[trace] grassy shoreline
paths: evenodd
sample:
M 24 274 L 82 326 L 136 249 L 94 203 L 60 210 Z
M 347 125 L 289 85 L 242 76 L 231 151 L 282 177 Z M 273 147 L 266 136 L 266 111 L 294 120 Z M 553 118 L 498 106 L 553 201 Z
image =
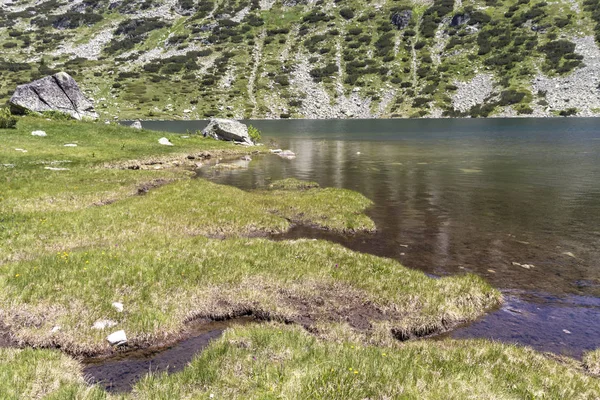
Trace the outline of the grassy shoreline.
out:
M 509 369 L 513 350 L 518 357 L 530 357 L 529 350 L 483 342 L 440 341 L 417 344 L 403 341 L 447 330 L 459 323 L 473 320 L 502 301 L 500 293 L 478 277 L 471 274 L 434 279 L 391 260 L 354 252 L 336 244 L 315 240 L 272 241 L 259 237 L 271 232 L 285 232 L 294 222 L 342 232 L 370 232 L 376 228 L 364 212 L 372 203 L 359 193 L 292 180 L 279 181 L 261 190 L 246 191 L 193 178 L 189 164 L 172 160 L 212 154 L 246 154 L 253 151 L 265 152 L 265 148 L 244 148 L 191 135 L 188 139 L 159 132 L 139 131 L 125 127 L 27 117 L 20 120 L 16 130 L 0 130 L 2 169 L 0 194 L 0 323 L 7 326 L 21 346 L 56 347 L 73 356 L 109 354 L 118 351 L 107 343 L 106 335 L 122 328 L 127 332 L 129 350 L 170 342 L 185 334 L 186 322 L 200 318 L 228 318 L 249 313 L 270 322 L 258 327 L 235 328 L 198 357 L 215 362 L 199 373 L 195 362 L 180 374 L 146 379 L 133 391 L 132 398 L 208 397 L 207 386 L 190 386 L 182 376 L 222 376 L 221 389 L 231 384 L 230 397 L 268 398 L 260 387 L 273 383 L 271 372 L 251 384 L 231 383 L 226 360 L 218 358 L 251 337 L 260 337 L 266 353 L 273 346 L 296 358 L 308 344 L 340 361 L 349 355 L 339 350 L 340 343 L 403 354 L 421 346 L 423 350 L 445 359 L 459 356 L 461 347 L 473 352 L 478 347 L 502 357 L 503 368 Z M 80 374 L 62 375 L 60 371 L 72 362 L 68 357 L 49 350 L 0 349 L 0 387 L 14 383 L 14 397 L 52 393 L 53 398 L 113 398 L 102 391 L 84 384 Z M 278 395 L 300 398 L 308 393 L 304 384 Z M 39 377 L 31 373 L 31 364 L 46 366 L 49 374 Z M 106 329 L 94 329 L 94 323 L 108 319 L 116 325 Z M 369 393 L 379 399 L 398 392 L 373 391 Z M 157 139 L 167 135 L 174 146 L 160 146 Z M 32 130 L 46 130 L 48 137 L 31 137 Z M 329 386 L 327 378 L 323 381 L 307 383 L 309 387 Z M 122 313 L 113 307 L 114 301 L 124 304 Z M 356 394 L 343 391 L 329 398 Z M 150 169 L 129 167 L 133 165 L 150 165 Z M 13 372 L 5 367 L 11 364 L 19 365 Z M 345 388 L 351 381 L 335 383 Z M 287 342 L 277 342 L 280 334 Z

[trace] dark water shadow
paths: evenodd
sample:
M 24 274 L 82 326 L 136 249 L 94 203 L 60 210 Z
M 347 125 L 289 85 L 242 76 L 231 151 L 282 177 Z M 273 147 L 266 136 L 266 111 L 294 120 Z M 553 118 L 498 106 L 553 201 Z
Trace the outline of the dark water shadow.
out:
M 183 370 L 196 356 L 214 340 L 220 337 L 226 329 L 235 325 L 244 325 L 256 321 L 253 317 L 249 316 L 227 320 L 206 322 L 202 321 L 197 321 L 190 324 L 187 330 L 187 338 L 176 343 L 161 347 L 154 347 L 126 352 L 107 358 L 91 358 L 83 361 L 86 380 L 91 384 L 97 384 L 109 392 L 115 393 L 131 391 L 134 385 L 147 374 L 173 373 Z

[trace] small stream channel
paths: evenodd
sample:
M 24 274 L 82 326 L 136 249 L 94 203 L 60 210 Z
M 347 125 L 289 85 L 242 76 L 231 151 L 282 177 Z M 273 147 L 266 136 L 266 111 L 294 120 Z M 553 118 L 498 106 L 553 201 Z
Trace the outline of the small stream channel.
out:
M 135 384 L 147 374 L 159 374 L 164 372 L 173 373 L 181 370 L 213 340 L 219 338 L 227 328 L 237 325 L 245 325 L 255 322 L 254 318 L 247 316 L 221 321 L 196 321 L 189 324 L 186 330 L 186 338 L 169 346 L 155 347 L 119 353 L 109 358 L 90 358 L 83 361 L 84 367 L 84 373 L 89 383 L 99 385 L 110 392 L 126 392 L 131 390 Z

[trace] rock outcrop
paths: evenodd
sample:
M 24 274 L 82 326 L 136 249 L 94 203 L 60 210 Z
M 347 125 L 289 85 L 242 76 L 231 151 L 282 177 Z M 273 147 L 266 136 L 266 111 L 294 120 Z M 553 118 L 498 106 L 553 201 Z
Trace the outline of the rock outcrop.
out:
M 30 83 L 18 86 L 10 100 L 11 111 L 15 113 L 22 113 L 28 110 L 36 112 L 56 111 L 71 115 L 74 119 L 90 118 L 97 119 L 98 115 L 95 111 L 92 102 L 82 93 L 74 79 L 68 74 L 60 71 L 59 73 L 39 79 Z
M 209 124 L 202 132 L 205 137 L 211 137 L 218 140 L 233 141 L 249 145 L 255 145 L 248 133 L 248 127 L 244 124 L 234 120 L 226 119 L 216 119 L 211 119 Z

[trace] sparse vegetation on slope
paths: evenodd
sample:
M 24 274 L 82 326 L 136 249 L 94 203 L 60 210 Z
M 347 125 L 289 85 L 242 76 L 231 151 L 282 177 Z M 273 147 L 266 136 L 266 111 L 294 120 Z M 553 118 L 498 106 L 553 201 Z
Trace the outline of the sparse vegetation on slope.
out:
M 0 99 L 8 99 L 15 85 L 58 70 L 69 72 L 96 100 L 98 111 L 105 117 L 163 118 L 252 117 L 283 118 L 293 117 L 446 116 L 484 116 L 515 112 L 522 115 L 554 115 L 563 109 L 546 103 L 533 87 L 538 76 L 569 76 L 583 67 L 600 68 L 595 56 L 584 60 L 584 53 L 599 50 L 576 47 L 576 38 L 593 35 L 599 24 L 594 0 L 586 0 L 580 8 L 566 1 L 552 3 L 530 0 L 456 2 L 452 0 L 438 0 L 427 6 L 401 0 L 386 0 L 376 6 L 355 0 L 341 3 L 330 0 L 313 3 L 290 1 L 261 2 L 244 0 L 151 2 L 129 0 L 110 7 L 108 1 L 86 2 L 72 6 L 62 0 L 53 0 L 29 7 L 8 6 L 2 12 L 6 22 L 0 44 L 3 48 Z M 493 88 L 483 101 L 462 112 L 472 99 L 456 96 L 453 87 L 484 73 L 493 75 Z M 582 96 L 572 100 L 578 115 L 593 115 L 600 106 L 600 96 Z M 503 104 L 498 97 L 507 89 L 527 93 L 518 103 Z

